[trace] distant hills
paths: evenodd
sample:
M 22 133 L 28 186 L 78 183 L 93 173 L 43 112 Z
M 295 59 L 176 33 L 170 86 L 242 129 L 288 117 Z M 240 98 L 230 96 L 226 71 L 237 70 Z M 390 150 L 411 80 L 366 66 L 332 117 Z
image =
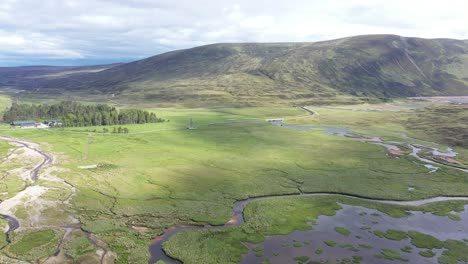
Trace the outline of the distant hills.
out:
M 12 67 L 0 67 L 0 87 L 5 87 L 31 89 L 41 88 L 44 85 L 49 81 L 57 79 L 65 79 L 71 76 L 80 76 L 87 73 L 94 73 L 108 69 L 115 66 L 122 65 L 120 64 L 109 64 L 107 65 L 79 66 L 34 66 Z
M 72 95 L 80 97 L 91 96 L 100 100 L 111 100 L 133 102 L 173 103 L 187 105 L 254 105 L 274 103 L 305 104 L 323 101 L 360 100 L 371 98 L 389 98 L 413 96 L 468 95 L 468 41 L 448 39 L 428 39 L 401 37 L 394 35 L 366 35 L 313 43 L 263 43 L 217 44 L 170 52 L 130 63 L 87 67 L 32 67 L 0 68 L 0 86 L 27 90 L 26 94 L 31 96 L 38 95 Z

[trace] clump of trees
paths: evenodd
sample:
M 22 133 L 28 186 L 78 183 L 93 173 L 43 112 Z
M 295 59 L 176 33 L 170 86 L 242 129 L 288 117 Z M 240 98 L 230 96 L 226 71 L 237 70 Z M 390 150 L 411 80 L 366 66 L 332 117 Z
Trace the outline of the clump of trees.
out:
M 5 122 L 10 122 L 18 120 L 61 120 L 64 127 L 99 126 L 129 124 L 138 124 L 164 122 L 164 120 L 157 117 L 154 113 L 137 109 L 123 109 L 119 111 L 114 107 L 105 104 L 87 105 L 71 101 L 66 101 L 56 104 L 51 105 L 43 104 L 36 105 L 32 104 L 21 104 L 13 103 L 11 107 L 4 113 L 3 118 Z

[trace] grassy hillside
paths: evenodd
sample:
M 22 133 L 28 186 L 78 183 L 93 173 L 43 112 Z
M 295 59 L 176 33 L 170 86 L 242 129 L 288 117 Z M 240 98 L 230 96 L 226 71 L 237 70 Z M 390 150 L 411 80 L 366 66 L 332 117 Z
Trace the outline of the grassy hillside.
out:
M 91 94 L 97 100 L 127 102 L 148 102 L 161 104 L 181 104 L 187 106 L 265 105 L 279 103 L 299 104 L 340 103 L 372 100 L 376 98 L 390 98 L 411 96 L 448 95 L 468 95 L 468 44 L 464 41 L 445 39 L 430 39 L 408 38 L 392 35 L 367 35 L 314 43 L 268 43 L 217 44 L 176 51 L 121 65 L 102 71 L 37 81 L 32 92 L 51 95 L 63 94 L 86 98 Z

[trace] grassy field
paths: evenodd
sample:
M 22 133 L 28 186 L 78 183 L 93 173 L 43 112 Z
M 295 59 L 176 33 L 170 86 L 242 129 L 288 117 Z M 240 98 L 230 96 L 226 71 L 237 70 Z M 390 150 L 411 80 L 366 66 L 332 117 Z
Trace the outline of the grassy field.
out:
M 275 126 L 265 122 L 266 118 L 281 117 L 292 123 L 324 124 L 348 127 L 360 133 L 402 140 L 401 132 L 417 139 L 421 132 L 409 130 L 405 125 L 406 117 L 417 115 L 408 109 L 403 114 L 391 112 L 380 113 L 318 108 L 319 116 L 312 116 L 297 108 L 262 108 L 176 109 L 149 109 L 168 122 L 140 125 L 126 125 L 130 134 L 104 134 L 101 127 L 73 128 L 41 130 L 23 129 L 12 130 L 5 125 L 0 128 L 0 133 L 41 143 L 43 149 L 55 154 L 62 170 L 56 174 L 77 189 L 77 194 L 71 201 L 73 210 L 48 211 L 43 213 L 44 225 L 54 225 L 71 215 L 79 220 L 83 227 L 104 241 L 118 256 L 118 263 L 142 263 L 148 260 L 147 249 L 150 239 L 174 224 L 224 224 L 231 216 L 232 205 L 236 200 L 259 196 L 305 192 L 338 192 L 383 199 L 411 200 L 443 195 L 468 196 L 468 178 L 465 173 L 443 167 L 434 174 L 410 157 L 394 158 L 387 156 L 385 148 L 315 131 L 297 131 Z M 262 209 L 263 201 L 248 207 L 246 215 L 249 220 L 246 226 L 214 232 L 202 231 L 174 237 L 167 246 L 171 253 L 181 258 L 198 249 L 200 260 L 206 259 L 209 254 L 215 254 L 224 259 L 237 259 L 245 249 L 239 241 L 259 241 L 267 234 L 284 234 L 293 230 L 305 228 L 305 223 L 321 214 L 333 214 L 339 207 L 335 198 L 316 198 L 313 204 L 294 202 L 290 199 L 276 200 L 279 212 L 270 212 L 268 206 Z M 89 251 L 95 249 L 76 234 L 71 241 L 63 250 L 76 261 Z M 49 200 L 62 200 L 71 193 L 65 186 L 43 181 L 35 183 L 51 187 L 42 197 Z M 359 203 L 380 208 L 391 215 L 405 215 L 404 209 Z M 434 206 L 423 209 L 443 215 L 450 214 L 444 206 Z M 185 242 L 203 238 L 203 248 L 198 248 Z M 185 129 L 191 117 L 196 129 Z M 460 203 L 451 203 L 449 209 L 460 209 Z M 222 244 L 230 247 L 223 254 L 219 253 Z M 98 165 L 92 169 L 80 169 L 79 166 Z M 308 211 L 306 220 L 300 213 Z M 17 217 L 29 217 L 24 212 Z M 460 146 L 457 151 L 467 153 Z M 180 250 L 189 245 L 185 253 Z M 410 185 L 415 191 L 407 191 Z M 21 243 L 19 238 L 13 243 Z
M 16 258 L 20 258 L 26 260 L 32 261 L 53 255 L 55 249 L 54 247 L 59 240 L 61 235 L 64 235 L 59 231 L 49 230 L 42 230 L 22 233 L 18 235 L 15 239 L 15 243 L 8 247 L 6 251 L 7 255 L 12 255 Z
M 0 94 L 0 113 L 3 117 L 3 111 L 8 107 L 11 105 L 11 101 L 10 97 L 6 95 Z M 0 119 L 1 121 L 1 116 Z
M 9 150 L 10 148 L 11 150 L 11 145 L 6 142 L 2 141 L 0 141 L 0 156 L 2 157 L 6 156 Z

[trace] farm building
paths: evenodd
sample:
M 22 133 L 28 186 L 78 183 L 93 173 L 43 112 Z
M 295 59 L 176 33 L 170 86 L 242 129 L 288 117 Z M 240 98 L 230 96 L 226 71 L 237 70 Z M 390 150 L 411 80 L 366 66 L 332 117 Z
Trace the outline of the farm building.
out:
M 11 127 L 16 128 L 33 128 L 37 127 L 37 125 L 35 121 L 27 120 L 29 121 L 14 121 L 10 123 Z
M 44 121 L 44 124 L 48 125 L 50 127 L 58 126 L 62 126 L 63 124 L 64 123 L 60 120 L 48 120 Z

